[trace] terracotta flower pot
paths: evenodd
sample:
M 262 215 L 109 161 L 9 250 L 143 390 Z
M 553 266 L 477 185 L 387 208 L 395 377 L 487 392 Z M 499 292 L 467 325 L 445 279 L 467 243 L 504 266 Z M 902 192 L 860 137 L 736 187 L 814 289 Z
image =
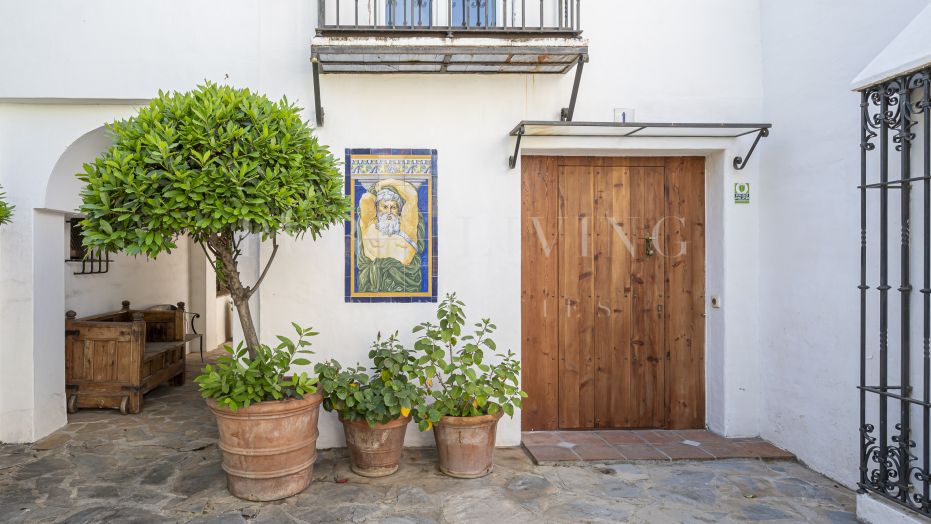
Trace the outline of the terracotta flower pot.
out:
M 367 477 L 380 477 L 389 475 L 398 470 L 405 435 L 411 416 L 399 418 L 384 424 L 378 424 L 372 428 L 365 420 L 351 421 L 340 419 L 343 424 L 346 441 L 350 454 L 352 471 L 359 475 Z
M 292 496 L 306 489 L 312 477 L 313 467 L 316 457 L 317 423 L 322 396 L 319 392 L 303 398 L 261 402 L 233 412 L 212 399 L 206 401 L 216 417 L 219 431 L 219 444 L 223 457 L 222 467 L 227 474 L 229 491 L 236 497 L 253 501 L 272 501 Z
M 444 416 L 433 427 L 434 435 L 439 456 L 439 467 L 442 472 L 450 476 L 460 478 L 476 478 L 484 476 L 493 470 L 493 454 L 495 445 L 497 423 L 503 414 L 500 410 L 497 414 L 472 417 L 456 417 Z

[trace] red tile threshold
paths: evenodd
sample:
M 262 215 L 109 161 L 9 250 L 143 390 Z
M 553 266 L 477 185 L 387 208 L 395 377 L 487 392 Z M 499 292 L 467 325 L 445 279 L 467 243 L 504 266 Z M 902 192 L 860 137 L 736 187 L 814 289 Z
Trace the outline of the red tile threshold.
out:
M 547 431 L 525 432 L 521 435 L 523 447 L 528 451 L 536 464 L 543 465 L 571 462 L 594 462 L 607 463 L 641 461 L 706 460 L 737 458 L 748 458 L 772 460 L 794 460 L 796 456 L 760 438 L 727 439 L 706 430 L 599 430 L 595 431 Z

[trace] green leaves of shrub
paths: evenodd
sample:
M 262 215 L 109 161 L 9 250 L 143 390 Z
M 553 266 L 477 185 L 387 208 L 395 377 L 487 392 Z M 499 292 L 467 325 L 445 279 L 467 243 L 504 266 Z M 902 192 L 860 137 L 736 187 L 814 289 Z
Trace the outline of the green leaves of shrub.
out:
M 368 355 L 372 362 L 371 373 L 367 373 L 364 366 L 348 367 L 344 369 L 338 361 L 333 360 L 315 365 L 315 371 L 318 375 L 319 383 L 325 396 L 323 407 L 328 411 L 336 411 L 341 419 L 350 421 L 363 420 L 373 427 L 413 413 L 414 417 L 423 409 L 423 399 L 418 388 L 411 382 L 415 368 L 415 359 L 411 352 L 398 342 L 396 333 L 384 340 L 379 333 Z
M 0 193 L 0 225 L 7 224 L 12 221 L 13 211 L 15 206 L 6 202 L 5 195 L 1 190 Z
M 308 231 L 314 239 L 331 224 L 344 220 L 350 206 L 343 192 L 343 179 L 328 148 L 319 144 L 300 114 L 301 109 L 284 99 L 276 103 L 249 90 L 207 83 L 188 93 L 161 93 L 135 116 L 109 125 L 115 143 L 77 176 L 88 185 L 81 192 L 85 244 L 102 250 L 152 256 L 174 249 L 177 237 L 184 234 L 201 243 L 212 237 L 241 231 L 261 234 L 265 238 L 281 232 L 297 237 Z
M 416 377 L 424 397 L 431 396 L 435 402 L 427 408 L 419 412 L 418 425 L 422 431 L 427 430 L 443 416 L 468 417 L 502 412 L 513 417 L 514 407 L 521 407 L 521 400 L 528 395 L 518 388 L 520 364 L 511 350 L 504 354 L 497 352 L 496 344 L 490 337 L 497 327 L 487 318 L 475 324 L 473 332 L 463 334 L 466 320 L 463 302 L 457 299 L 455 294 L 448 294 L 438 307 L 437 316 L 438 323 L 426 322 L 414 327 L 413 333 L 421 333 L 414 346 L 417 356 Z M 488 361 L 489 356 L 495 357 L 497 362 Z
M 283 336 L 278 337 L 281 343 L 273 349 L 266 345 L 259 345 L 254 358 L 249 358 L 246 348 L 241 343 L 235 350 L 229 345 L 225 349 L 229 356 L 218 357 L 216 365 L 207 364 L 195 379 L 204 398 L 214 398 L 222 406 L 226 406 L 234 412 L 258 402 L 291 398 L 301 399 L 307 394 L 315 393 L 317 379 L 303 372 L 287 376 L 293 365 L 307 365 L 311 362 L 301 355 L 311 355 L 309 338 L 318 334 L 310 328 L 304 328 L 292 322 L 298 337 L 296 341 Z

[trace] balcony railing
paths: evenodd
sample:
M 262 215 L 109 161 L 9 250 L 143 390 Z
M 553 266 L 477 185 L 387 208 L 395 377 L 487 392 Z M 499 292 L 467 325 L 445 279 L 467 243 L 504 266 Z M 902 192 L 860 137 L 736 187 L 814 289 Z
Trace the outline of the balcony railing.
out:
M 577 36 L 581 33 L 580 16 L 580 0 L 318 0 L 318 35 L 331 32 L 444 34 L 448 36 L 479 35 L 488 36 L 495 33 L 507 33 L 516 35 L 537 36 L 543 34 L 551 36 Z

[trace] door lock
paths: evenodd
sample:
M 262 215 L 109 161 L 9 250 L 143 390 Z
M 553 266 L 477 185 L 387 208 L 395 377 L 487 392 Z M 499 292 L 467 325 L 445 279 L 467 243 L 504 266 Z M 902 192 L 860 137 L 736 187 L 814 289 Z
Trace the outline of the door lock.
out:
M 644 237 L 643 238 L 645 242 L 644 250 L 645 256 L 651 257 L 655 254 L 654 243 L 652 236 Z

